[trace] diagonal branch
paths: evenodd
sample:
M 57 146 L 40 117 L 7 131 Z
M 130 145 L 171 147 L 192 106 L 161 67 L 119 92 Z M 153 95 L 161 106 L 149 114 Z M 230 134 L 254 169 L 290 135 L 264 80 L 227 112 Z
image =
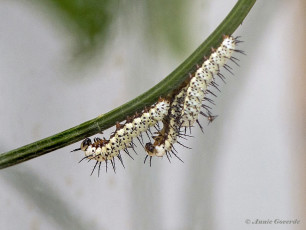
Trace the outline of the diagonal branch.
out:
M 10 151 L 0 155 L 0 169 L 8 167 L 31 159 L 61 148 L 81 140 L 87 137 L 95 134 L 113 126 L 116 122 L 124 120 L 127 116 L 135 114 L 136 111 L 141 111 L 144 107 L 152 104 L 157 101 L 158 97 L 167 95 L 180 86 L 183 81 L 189 76 L 189 73 L 196 71 L 196 64 L 203 60 L 203 56 L 209 56 L 212 47 L 216 47 L 222 40 L 222 35 L 231 35 L 243 21 L 256 1 L 257 0 L 239 0 L 231 11 L 223 21 L 207 39 L 178 67 L 164 79 L 145 93 L 105 114 L 62 132 L 38 141 Z

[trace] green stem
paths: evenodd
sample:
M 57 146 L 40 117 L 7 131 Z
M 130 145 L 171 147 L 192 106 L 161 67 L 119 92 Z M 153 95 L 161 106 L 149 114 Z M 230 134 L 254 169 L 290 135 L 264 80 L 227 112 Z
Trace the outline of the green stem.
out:
M 164 96 L 180 86 L 184 80 L 188 77 L 188 75 L 196 70 L 196 63 L 200 63 L 204 56 L 209 56 L 212 47 L 216 47 L 222 42 L 222 35 L 231 35 L 243 21 L 254 4 L 255 4 L 256 0 L 239 0 L 231 11 L 219 26 L 215 30 L 190 56 L 178 67 L 163 80 L 146 92 L 134 99 L 121 106 L 120 106 L 105 114 L 62 132 L 38 141 L 5 153 L 0 154 L 0 169 L 8 167 L 31 159 L 61 148 L 81 140 L 87 137 L 95 134 L 113 126 L 118 121 L 122 121 L 128 116 L 133 114 L 137 111 L 141 111 L 146 106 L 153 104 L 160 96 Z

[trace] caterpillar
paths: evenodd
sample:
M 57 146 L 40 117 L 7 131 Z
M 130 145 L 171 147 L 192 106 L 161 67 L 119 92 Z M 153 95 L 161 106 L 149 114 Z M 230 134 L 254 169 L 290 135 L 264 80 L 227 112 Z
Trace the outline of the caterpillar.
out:
M 158 157 L 162 157 L 166 155 L 169 161 L 172 154 L 182 161 L 175 152 L 174 144 L 178 143 L 188 148 L 188 147 L 179 142 L 177 138 L 183 138 L 188 135 L 186 133 L 187 126 L 190 129 L 196 121 L 203 133 L 203 128 L 198 119 L 199 113 L 207 118 L 210 124 L 216 117 L 212 115 L 210 111 L 211 107 L 205 104 L 206 101 L 214 104 L 213 100 L 208 97 L 209 94 L 216 96 L 209 88 L 211 86 L 216 88 L 219 92 L 218 85 L 215 81 L 215 76 L 219 76 L 221 80 L 225 82 L 225 78 L 220 72 L 221 66 L 231 73 L 231 67 L 226 64 L 227 60 L 230 60 L 239 66 L 237 62 L 239 60 L 231 55 L 235 52 L 246 54 L 242 51 L 236 49 L 236 45 L 241 42 L 238 37 L 224 36 L 223 41 L 217 49 L 213 49 L 208 59 L 204 57 L 204 61 L 201 65 L 197 65 L 197 69 L 193 74 L 189 74 L 190 78 L 185 81 L 180 87 L 165 98 L 160 98 L 154 105 L 149 108 L 145 108 L 141 113 L 136 113 L 133 117 L 127 117 L 125 124 L 116 123 L 116 131 L 107 139 L 94 138 L 92 142 L 90 138 L 86 138 L 81 144 L 80 148 L 73 150 L 74 151 L 81 150 L 85 152 L 85 156 L 81 161 L 85 159 L 92 160 L 97 160 L 91 174 L 93 173 L 97 165 L 99 165 L 98 176 L 102 162 L 106 162 L 106 171 L 108 162 L 110 161 L 115 172 L 115 156 L 119 159 L 124 168 L 124 166 L 120 152 L 122 150 L 132 158 L 128 151 L 129 147 L 133 149 L 135 145 L 132 138 L 137 138 L 147 153 L 144 162 L 149 158 L 151 167 L 151 161 L 154 156 Z M 143 142 L 142 133 L 145 132 L 150 140 L 148 130 L 151 135 L 150 127 L 155 127 L 157 130 L 157 135 L 153 136 L 154 143 L 148 142 L 143 146 Z M 163 122 L 163 129 L 159 130 L 158 122 Z M 185 132 L 181 132 L 181 128 L 185 128 Z M 205 111 L 200 111 L 203 107 Z
M 85 159 L 92 160 L 97 160 L 92 172 L 93 173 L 97 165 L 99 165 L 98 174 L 100 171 L 100 167 L 102 162 L 106 162 L 106 169 L 107 171 L 107 166 L 109 160 L 112 165 L 114 171 L 116 170 L 114 157 L 118 157 L 124 168 L 124 166 L 120 152 L 122 150 L 124 151 L 132 158 L 128 151 L 128 148 L 132 148 L 134 150 L 133 138 L 137 137 L 141 144 L 142 143 L 139 138 L 143 132 L 147 133 L 150 128 L 154 126 L 166 116 L 170 107 L 170 103 L 168 99 L 160 98 L 157 103 L 149 108 L 145 108 L 142 113 L 137 113 L 132 117 L 127 117 L 125 124 L 116 123 L 116 129 L 114 133 L 110 136 L 109 140 L 98 138 L 94 138 L 93 143 L 89 137 L 82 141 L 80 148 L 73 150 L 72 152 L 76 151 L 81 150 L 85 152 L 85 156 L 80 162 Z
M 201 114 L 205 116 L 209 121 L 209 122 L 213 121 L 216 116 L 212 116 L 207 105 L 202 105 L 202 101 L 212 102 L 212 100 L 205 96 L 210 93 L 214 95 L 211 90 L 206 89 L 210 86 L 212 86 L 219 90 L 217 86 L 219 86 L 214 81 L 214 76 L 217 75 L 224 81 L 224 76 L 220 72 L 220 68 L 223 67 L 230 71 L 229 67 L 226 63 L 228 59 L 232 60 L 237 64 L 236 60 L 232 55 L 234 51 L 243 52 L 239 50 L 236 50 L 236 43 L 240 42 L 238 39 L 231 36 L 224 36 L 224 39 L 220 46 L 216 49 L 212 49 L 212 53 L 209 58 L 204 61 L 201 67 L 197 69 L 193 77 L 191 77 L 187 91 L 182 112 L 182 127 L 190 127 L 197 121 L 202 131 L 203 131 L 202 127 L 198 120 L 198 115 Z M 208 114 L 201 111 L 201 108 L 204 108 Z
M 145 149 L 147 153 L 144 163 L 149 156 L 151 165 L 152 156 L 163 157 L 165 154 L 170 162 L 169 156 L 172 152 L 180 161 L 181 159 L 175 154 L 173 146 L 177 141 L 177 137 L 182 137 L 183 135 L 180 131 L 180 127 L 185 127 L 185 136 L 186 134 L 186 127 L 191 128 L 196 121 L 203 133 L 203 128 L 198 119 L 198 115 L 200 114 L 206 117 L 210 123 L 217 117 L 211 114 L 209 106 L 202 103 L 204 100 L 213 103 L 213 101 L 205 95 L 210 94 L 216 95 L 212 91 L 208 90 L 208 86 L 212 86 L 219 90 L 216 83 L 214 81 L 214 76 L 217 75 L 224 81 L 224 77 L 220 72 L 220 68 L 223 67 L 230 71 L 228 65 L 226 65 L 228 58 L 238 65 L 236 61 L 237 59 L 232 56 L 233 52 L 235 51 L 245 54 L 240 50 L 236 50 L 236 44 L 239 43 L 238 37 L 224 36 L 224 39 L 220 46 L 216 49 L 212 49 L 212 53 L 195 72 L 194 75 L 190 74 L 190 79 L 186 86 L 179 91 L 171 104 L 170 111 L 170 115 L 164 122 L 164 127 L 158 135 L 152 138 L 156 141 L 153 144 L 150 142 L 146 144 Z M 201 108 L 205 108 L 206 112 L 201 111 Z

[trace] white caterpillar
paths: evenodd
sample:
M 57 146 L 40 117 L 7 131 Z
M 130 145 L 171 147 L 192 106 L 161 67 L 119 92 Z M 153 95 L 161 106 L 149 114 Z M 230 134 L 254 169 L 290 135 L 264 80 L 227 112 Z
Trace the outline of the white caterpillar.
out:
M 240 41 L 230 36 L 225 36 L 223 41 L 219 47 L 213 51 L 209 58 L 205 60 L 201 67 L 198 68 L 193 77 L 192 74 L 189 83 L 178 92 L 171 104 L 170 115 L 165 121 L 163 130 L 159 132 L 158 136 L 153 137 L 154 143 L 147 143 L 145 147 L 147 154 L 145 161 L 150 156 L 150 164 L 153 156 L 161 157 L 165 155 L 169 158 L 168 153 L 172 153 L 177 157 L 173 150 L 173 145 L 177 142 L 177 138 L 181 136 L 180 129 L 182 127 L 191 127 L 196 121 L 203 132 L 202 127 L 198 120 L 198 115 L 201 114 L 205 116 L 211 123 L 216 116 L 212 116 L 207 105 L 202 105 L 202 101 L 205 100 L 213 103 L 211 99 L 205 96 L 209 93 L 214 94 L 207 89 L 211 85 L 218 89 L 217 85 L 214 81 L 214 75 L 219 75 L 223 81 L 224 76 L 219 73 L 221 67 L 230 68 L 226 64 L 227 60 L 230 59 L 235 62 L 236 59 L 232 57 L 232 53 L 235 51 L 243 53 L 242 51 L 236 49 L 236 43 Z M 201 107 L 205 108 L 207 113 L 201 111 Z
M 197 69 L 194 75 L 189 82 L 189 86 L 187 90 L 187 94 L 185 99 L 183 108 L 181 122 L 182 120 L 182 127 L 191 127 L 198 118 L 199 113 L 200 113 L 207 117 L 211 122 L 214 118 L 206 108 L 208 114 L 201 113 L 202 101 L 206 99 L 208 101 L 211 99 L 204 97 L 208 93 L 212 93 L 211 91 L 207 90 L 208 86 L 212 85 L 216 87 L 216 83 L 212 82 L 214 81 L 214 75 L 224 76 L 219 74 L 220 68 L 224 66 L 227 68 L 229 67 L 225 64 L 227 60 L 232 58 L 232 53 L 235 51 L 237 39 L 230 36 L 226 36 L 221 44 L 210 56 L 202 65 L 201 67 Z
M 133 148 L 133 138 L 138 138 L 142 133 L 147 131 L 150 127 L 154 126 L 166 116 L 170 107 L 170 101 L 165 99 L 160 98 L 157 103 L 150 108 L 145 110 L 140 114 L 136 114 L 132 117 L 127 119 L 125 124 L 121 124 L 117 123 L 115 132 L 111 135 L 109 140 L 97 138 L 96 137 L 92 143 L 91 139 L 87 138 L 82 142 L 80 148 L 72 151 L 81 150 L 85 152 L 85 159 L 93 159 L 97 161 L 93 170 L 93 172 L 98 163 L 100 168 L 102 162 L 106 162 L 110 161 L 115 171 L 115 164 L 114 157 L 118 157 L 118 158 L 123 165 L 121 156 L 119 151 L 123 150 L 129 155 L 127 148 Z
M 148 109 L 144 109 L 140 114 L 137 113 L 132 117 L 127 118 L 125 124 L 117 123 L 115 132 L 110 136 L 109 140 L 97 138 L 95 138 L 92 143 L 91 139 L 87 138 L 82 142 L 80 148 L 75 150 L 81 150 L 85 152 L 85 157 L 82 159 L 96 160 L 95 168 L 99 164 L 99 171 L 102 162 L 106 162 L 106 170 L 108 161 L 110 161 L 115 171 L 115 156 L 123 164 L 120 152 L 122 149 L 129 155 L 128 148 L 134 149 L 133 138 L 142 139 L 142 133 L 145 132 L 149 136 L 147 132 L 152 127 L 156 125 L 159 121 L 163 121 L 163 129 L 157 132 L 157 136 L 153 136 L 154 143 L 149 142 L 144 146 L 147 153 L 145 160 L 150 156 L 150 165 L 153 156 L 162 157 L 166 155 L 169 158 L 173 154 L 180 160 L 174 151 L 173 145 L 176 143 L 182 144 L 176 140 L 186 134 L 186 127 L 191 128 L 196 121 L 203 132 L 202 127 L 198 120 L 198 115 L 202 114 L 211 122 L 216 117 L 211 115 L 210 106 L 201 103 L 207 101 L 214 104 L 212 100 L 206 94 L 213 94 L 207 87 L 212 86 L 219 90 L 215 81 L 215 75 L 219 76 L 224 82 L 224 77 L 220 72 L 220 68 L 223 67 L 231 73 L 230 67 L 226 63 L 228 59 L 232 60 L 236 65 L 236 58 L 232 56 L 233 52 L 238 52 L 244 54 L 244 52 L 236 49 L 236 44 L 240 42 L 237 37 L 228 36 L 224 36 L 224 40 L 217 49 L 212 49 L 211 55 L 197 69 L 194 74 L 190 74 L 190 79 L 182 84 L 179 89 L 172 93 L 171 100 L 165 99 L 159 99 L 159 101 Z M 180 132 L 181 127 L 185 127 L 185 134 Z M 205 108 L 205 112 L 201 111 L 201 108 Z

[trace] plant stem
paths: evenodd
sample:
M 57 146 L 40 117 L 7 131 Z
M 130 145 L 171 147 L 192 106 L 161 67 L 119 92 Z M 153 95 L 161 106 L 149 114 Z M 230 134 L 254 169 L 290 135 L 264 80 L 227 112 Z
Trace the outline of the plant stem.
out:
M 141 111 L 146 106 L 152 105 L 153 103 L 157 101 L 158 97 L 167 95 L 177 88 L 189 77 L 189 73 L 193 73 L 196 69 L 196 64 L 202 62 L 204 56 L 209 56 L 212 47 L 216 47 L 222 42 L 222 35 L 231 35 L 243 21 L 254 4 L 255 4 L 256 0 L 239 0 L 231 11 L 223 21 L 207 39 L 178 67 L 164 79 L 145 93 L 105 114 L 62 132 L 38 141 L 10 151 L 0 155 L 0 169 L 8 167 L 31 159 L 61 148 L 81 140 L 87 137 L 95 134 L 113 126 L 118 121 L 123 121 L 128 116 L 135 114 L 136 111 Z

